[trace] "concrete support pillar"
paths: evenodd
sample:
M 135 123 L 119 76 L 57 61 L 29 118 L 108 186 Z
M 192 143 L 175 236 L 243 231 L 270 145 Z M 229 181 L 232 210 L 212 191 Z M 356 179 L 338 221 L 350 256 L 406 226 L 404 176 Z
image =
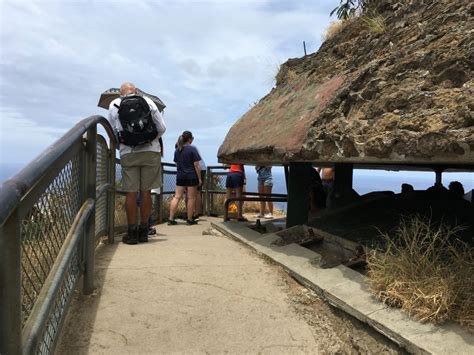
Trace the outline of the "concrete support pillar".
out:
M 442 184 L 442 174 L 444 170 L 443 168 L 439 167 L 438 167 L 434 169 L 436 175 L 435 186 L 441 186 Z
M 335 166 L 335 176 L 334 187 L 336 196 L 343 196 L 351 193 L 353 185 L 353 164 L 347 163 L 336 163 Z
M 288 228 L 296 225 L 305 224 L 308 222 L 308 215 L 310 204 L 310 175 L 312 167 L 310 163 L 290 163 L 289 170 L 288 193 L 287 222 L 286 227 Z

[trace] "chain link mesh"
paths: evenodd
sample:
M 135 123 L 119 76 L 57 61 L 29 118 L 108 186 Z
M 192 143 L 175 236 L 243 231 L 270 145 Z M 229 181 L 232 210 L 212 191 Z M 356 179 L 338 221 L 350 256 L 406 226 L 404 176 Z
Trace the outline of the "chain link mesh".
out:
M 222 171 L 222 168 L 217 168 L 215 169 L 209 169 L 208 183 L 209 195 L 209 204 L 208 206 L 209 214 L 213 216 L 220 216 L 224 214 L 224 207 L 226 196 L 226 189 L 225 185 L 227 173 Z
M 97 145 L 97 154 L 96 177 L 96 186 L 99 188 L 108 181 L 108 148 L 107 144 L 105 140 L 102 136 L 98 136 Z M 104 193 L 101 197 L 97 199 L 96 203 L 95 214 L 95 229 L 96 243 L 99 243 L 102 237 L 107 234 L 107 193 Z
M 151 216 L 153 223 L 157 222 L 160 210 L 165 221 L 168 220 L 170 204 L 175 192 L 176 184 L 176 169 L 174 164 L 167 163 L 163 163 L 163 186 L 161 190 L 161 196 L 152 195 L 153 207 Z M 209 170 L 208 184 L 209 194 L 209 203 L 208 207 L 210 215 L 219 216 L 224 215 L 224 206 L 226 195 L 226 191 L 225 184 L 227 173 L 223 170 L 224 168 L 219 167 L 214 169 Z M 115 226 L 124 226 L 127 222 L 125 210 L 125 196 L 121 194 L 116 194 L 115 215 Z M 180 200 L 176 214 L 176 218 L 181 218 L 186 219 L 186 208 L 185 199 Z M 119 189 L 121 181 L 121 171 L 120 162 L 117 160 L 116 169 L 116 183 Z M 203 199 L 205 195 L 204 196 L 205 186 L 203 192 Z
M 176 168 L 173 166 L 163 166 L 163 186 L 162 211 L 164 220 L 168 220 L 171 201 L 175 193 L 176 185 Z M 186 219 L 186 205 L 184 199 L 180 199 L 177 210 L 174 218 L 182 218 Z
M 61 248 L 74 219 L 80 208 L 80 158 L 79 154 L 68 162 L 32 207 L 21 223 L 21 244 L 22 250 L 21 257 L 22 303 L 23 325 L 28 318 Z
M 151 223 L 153 224 L 157 224 L 159 220 L 160 201 L 159 194 L 152 193 L 151 197 L 152 199 L 152 208 L 150 218 Z
M 115 228 L 122 227 L 127 225 L 127 220 L 125 206 L 125 195 L 120 193 L 115 193 L 114 222 Z M 119 158 L 115 160 L 115 184 L 116 190 L 120 191 L 122 184 L 122 171 Z
M 115 168 L 115 185 L 117 190 L 120 190 L 122 186 L 122 171 L 119 159 L 116 159 Z
M 54 351 L 54 346 L 57 334 L 60 330 L 61 320 L 63 316 L 63 312 L 69 300 L 69 296 L 73 291 L 80 274 L 80 266 L 81 244 L 79 243 L 74 253 L 68 266 L 68 269 L 64 279 L 61 285 L 59 293 L 48 319 L 47 325 L 43 332 L 42 342 L 39 347 L 37 354 L 50 354 Z

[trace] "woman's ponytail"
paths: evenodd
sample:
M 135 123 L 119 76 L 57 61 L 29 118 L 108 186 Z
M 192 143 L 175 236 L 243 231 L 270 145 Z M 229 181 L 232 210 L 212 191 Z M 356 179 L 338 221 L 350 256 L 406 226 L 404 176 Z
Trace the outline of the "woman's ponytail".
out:
M 181 152 L 185 144 L 190 142 L 193 138 L 193 136 L 191 132 L 189 131 L 185 131 L 182 133 L 183 134 L 179 136 L 177 144 L 177 149 Z

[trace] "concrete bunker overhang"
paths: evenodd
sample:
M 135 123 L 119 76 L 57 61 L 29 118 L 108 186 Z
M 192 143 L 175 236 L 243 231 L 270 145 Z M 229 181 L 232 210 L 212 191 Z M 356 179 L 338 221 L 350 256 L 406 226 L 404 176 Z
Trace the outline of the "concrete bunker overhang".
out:
M 472 55 L 472 31 L 468 30 L 470 20 L 457 18 L 470 10 L 470 1 L 465 0 L 457 2 L 441 1 L 425 9 L 421 3 L 403 6 L 402 13 L 388 13 L 386 19 L 387 32 L 380 34 L 371 33 L 357 20 L 347 26 L 337 35 L 323 44 L 318 52 L 298 59 L 291 59 L 282 65 L 276 79 L 276 87 L 232 126 L 218 152 L 219 162 L 253 164 L 287 164 L 293 162 L 418 165 L 441 165 L 474 167 L 474 59 Z

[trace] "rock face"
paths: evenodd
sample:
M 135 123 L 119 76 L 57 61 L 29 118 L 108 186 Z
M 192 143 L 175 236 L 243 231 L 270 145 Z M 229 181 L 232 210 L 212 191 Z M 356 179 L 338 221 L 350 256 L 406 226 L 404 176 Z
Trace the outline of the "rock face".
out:
M 298 59 L 291 59 L 282 65 L 276 79 L 276 87 L 256 105 L 235 123 L 228 133 L 218 153 L 219 161 L 240 163 L 333 162 L 418 164 L 455 164 L 474 165 L 474 3 L 470 0 L 405 1 L 381 0 L 377 6 L 377 11 L 385 20 L 385 31 L 381 33 L 371 29 L 364 18 L 356 18 L 347 23 L 340 33 L 322 45 L 318 52 Z

